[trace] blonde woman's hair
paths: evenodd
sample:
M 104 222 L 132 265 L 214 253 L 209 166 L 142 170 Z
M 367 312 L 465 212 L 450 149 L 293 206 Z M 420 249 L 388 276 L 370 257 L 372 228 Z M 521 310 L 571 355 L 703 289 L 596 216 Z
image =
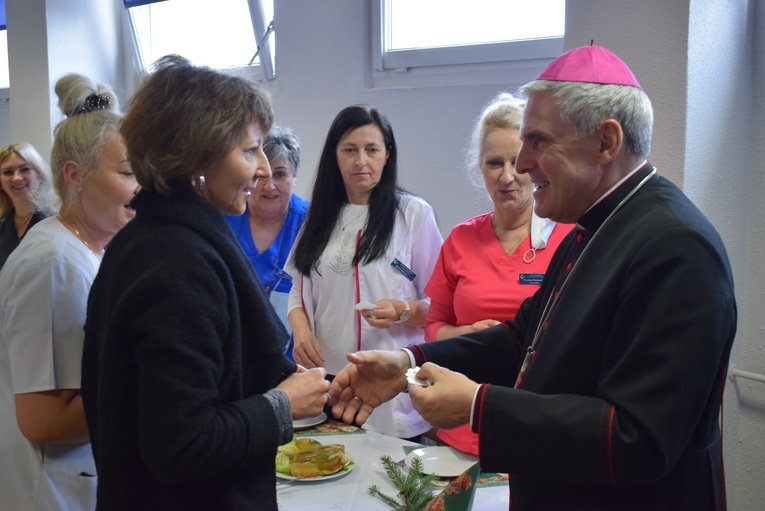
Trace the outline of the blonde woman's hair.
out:
M 487 135 L 495 129 L 519 129 L 522 121 L 524 107 L 526 102 L 505 91 L 495 96 L 483 109 L 474 126 L 469 147 L 466 156 L 466 167 L 473 184 L 480 189 L 484 189 L 484 183 L 481 178 L 480 167 L 483 143 Z
M 6 145 L 0 149 L 0 166 L 11 154 L 17 154 L 36 172 L 38 185 L 36 189 L 30 194 L 33 210 L 47 216 L 54 214 L 57 209 L 57 200 L 51 182 L 51 172 L 47 163 L 31 144 L 24 142 Z M 4 190 L 0 189 L 0 218 L 5 218 L 13 206 L 10 198 Z
M 117 98 L 108 86 L 95 82 L 89 78 L 78 74 L 67 74 L 56 82 L 54 90 L 58 98 L 58 106 L 67 118 L 60 122 L 54 130 L 54 140 L 51 157 L 51 165 L 54 187 L 62 201 L 62 209 L 67 208 L 72 203 L 76 190 L 67 189 L 64 181 L 63 170 L 67 161 L 76 161 L 81 166 L 80 181 L 85 180 L 94 168 L 103 149 L 112 138 L 119 135 L 119 127 L 121 120 Z

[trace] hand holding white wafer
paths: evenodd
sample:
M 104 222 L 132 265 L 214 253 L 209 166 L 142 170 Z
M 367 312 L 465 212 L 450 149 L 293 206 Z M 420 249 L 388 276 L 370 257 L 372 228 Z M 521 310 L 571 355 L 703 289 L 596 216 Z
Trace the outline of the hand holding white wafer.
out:
M 376 305 L 372 303 L 363 301 L 358 303 L 354 306 L 354 310 L 360 311 L 364 310 L 368 310 L 376 308 Z
M 408 383 L 418 385 L 423 387 L 427 387 L 431 384 L 426 380 L 419 379 L 415 376 L 421 368 L 418 367 L 414 367 L 407 370 L 406 376 Z

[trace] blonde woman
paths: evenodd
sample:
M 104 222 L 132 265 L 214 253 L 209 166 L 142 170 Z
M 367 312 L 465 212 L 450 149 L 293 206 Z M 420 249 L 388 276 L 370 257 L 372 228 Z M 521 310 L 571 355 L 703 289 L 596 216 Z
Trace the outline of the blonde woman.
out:
M 53 184 L 62 201 L 59 214 L 40 221 L 9 257 L 0 275 L 0 474 L 0 492 L 3 509 L 87 510 L 95 508 L 96 473 L 80 391 L 81 366 L 87 299 L 107 243 L 134 215 L 130 202 L 137 187 L 118 128 L 121 118 L 117 111 L 117 100 L 111 90 L 80 75 L 67 75 L 58 81 L 55 87 L 61 109 L 67 117 L 56 127 L 52 155 Z
M 49 167 L 33 146 L 27 143 L 9 144 L 0 150 L 0 268 L 1 270 L 8 256 L 19 244 L 29 229 L 41 220 L 55 213 L 56 209 Z
M 521 144 L 519 130 L 523 114 L 524 102 L 508 93 L 500 93 L 484 108 L 474 128 L 468 159 L 469 172 L 480 172 L 484 186 L 493 204 L 493 210 L 456 225 L 442 247 L 437 264 L 425 289 L 432 302 L 425 323 L 425 337 L 427 341 L 439 340 L 482 330 L 514 317 L 522 302 L 538 290 L 549 263 L 558 246 L 573 226 L 539 218 L 533 212 L 533 185 L 531 177 L 516 170 L 515 163 Z M 438 430 L 437 436 L 440 441 L 467 453 L 478 455 L 478 435 L 472 432 L 468 424 L 456 428 Z

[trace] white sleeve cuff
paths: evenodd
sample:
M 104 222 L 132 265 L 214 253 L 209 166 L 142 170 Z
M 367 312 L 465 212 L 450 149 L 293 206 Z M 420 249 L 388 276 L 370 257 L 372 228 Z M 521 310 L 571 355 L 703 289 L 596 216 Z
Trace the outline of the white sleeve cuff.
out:
M 481 385 L 479 384 L 476 389 L 473 396 L 470 413 L 470 421 L 469 423 L 472 430 L 473 423 L 475 406 L 478 393 L 480 389 Z
M 403 351 L 408 355 L 410 363 L 410 368 L 412 368 L 416 367 L 416 363 L 415 358 L 413 354 L 410 350 L 406 348 L 402 348 Z

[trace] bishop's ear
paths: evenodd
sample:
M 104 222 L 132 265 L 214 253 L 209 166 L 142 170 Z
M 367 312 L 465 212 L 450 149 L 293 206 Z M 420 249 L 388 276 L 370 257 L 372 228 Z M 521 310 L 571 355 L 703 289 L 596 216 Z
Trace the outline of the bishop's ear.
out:
M 604 121 L 599 130 L 600 138 L 599 163 L 604 166 L 614 160 L 621 151 L 624 136 L 622 128 L 619 122 L 614 119 L 608 119 Z

